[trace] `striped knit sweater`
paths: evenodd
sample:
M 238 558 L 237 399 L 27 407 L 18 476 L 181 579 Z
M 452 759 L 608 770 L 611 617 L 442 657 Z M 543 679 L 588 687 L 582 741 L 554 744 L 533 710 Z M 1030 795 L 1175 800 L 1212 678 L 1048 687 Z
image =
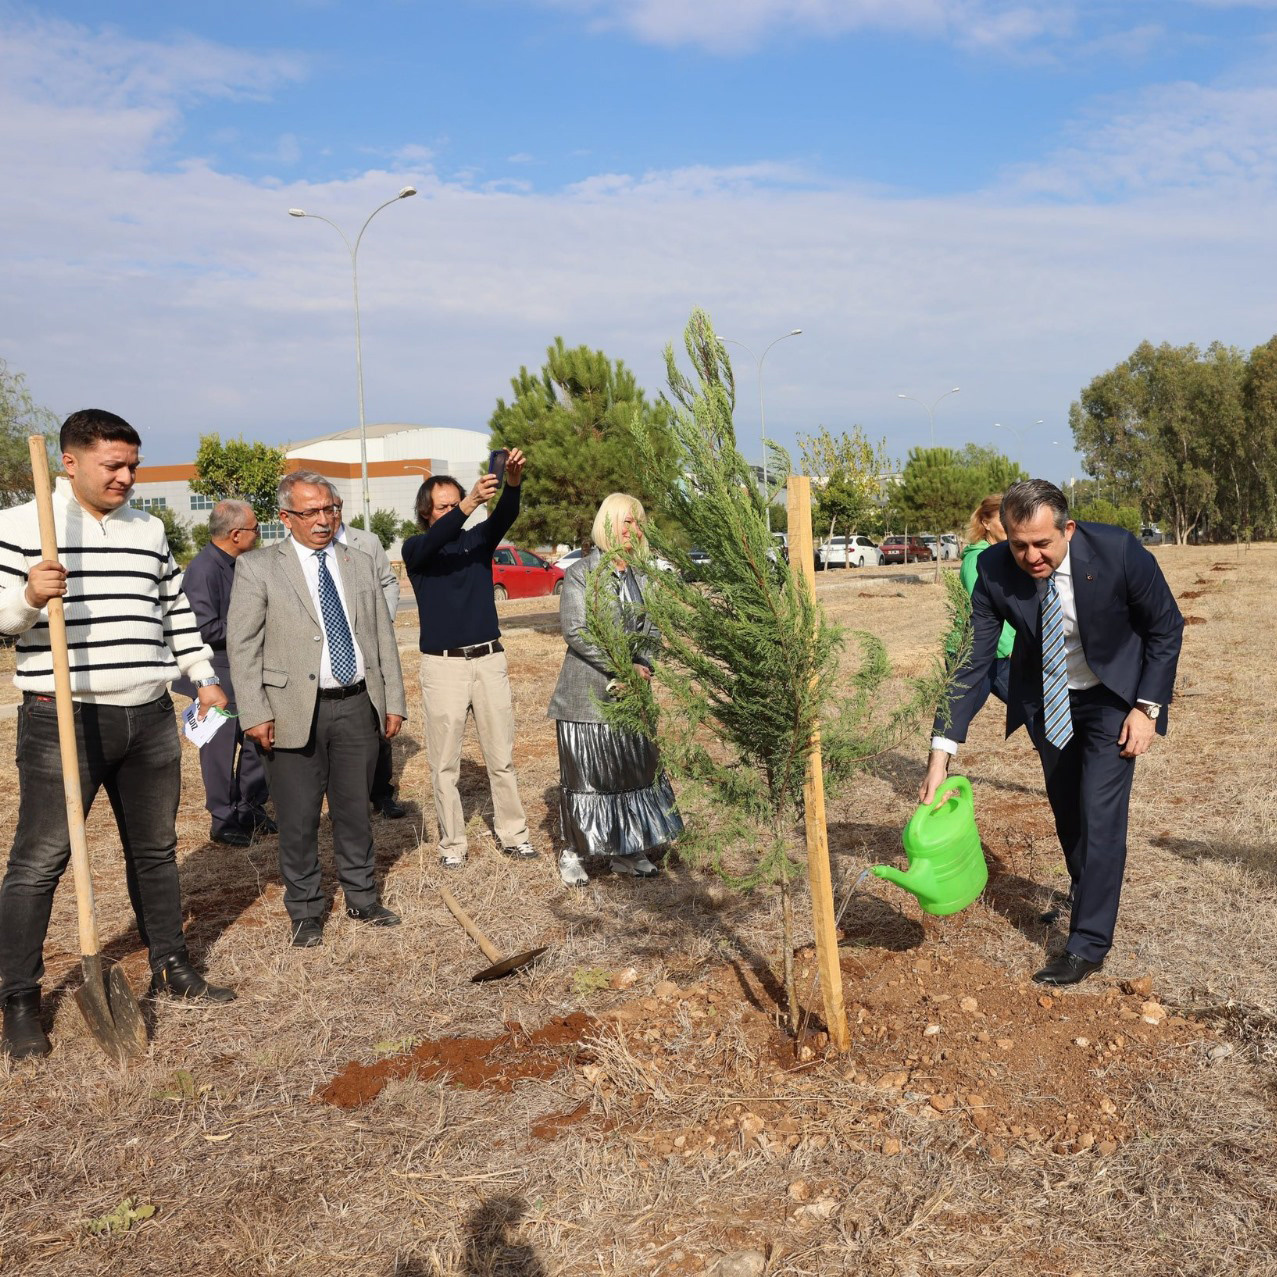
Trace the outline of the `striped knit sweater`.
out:
M 64 600 L 72 689 L 75 700 L 135 706 L 158 698 L 179 672 L 194 679 L 211 677 L 210 649 L 203 643 L 193 612 L 182 590 L 182 575 L 171 555 L 161 520 L 127 505 L 97 520 L 79 505 L 66 478 L 57 479 L 53 501 L 60 560 L 67 569 L 67 593 Z M 26 603 L 25 592 L 28 570 L 43 559 L 35 503 L 30 503 L 0 511 L 0 633 L 18 636 L 15 686 L 24 692 L 53 693 L 52 659 L 47 613 Z

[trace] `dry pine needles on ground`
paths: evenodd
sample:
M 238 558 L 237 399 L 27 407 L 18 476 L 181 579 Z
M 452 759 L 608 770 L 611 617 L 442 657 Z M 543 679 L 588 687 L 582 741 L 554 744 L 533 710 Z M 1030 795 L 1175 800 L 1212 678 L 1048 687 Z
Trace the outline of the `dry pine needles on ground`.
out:
M 468 983 L 483 960 L 440 903 L 418 707 L 395 751 L 411 820 L 375 824 L 386 899 L 405 919 L 394 931 L 360 929 L 335 913 L 319 950 L 289 949 L 271 838 L 243 851 L 209 843 L 196 757 L 187 752 L 179 833 L 191 948 L 241 995 L 229 1008 L 154 1007 L 150 1056 L 126 1072 L 108 1065 L 84 1032 L 68 993 L 79 973 L 72 893 L 60 892 L 46 955 L 56 1053 L 43 1063 L 0 1066 L 0 1271 L 25 1274 L 315 1274 L 497 1277 L 604 1274 L 1188 1274 L 1277 1272 L 1274 1076 L 1277 1000 L 1272 803 L 1257 781 L 1271 773 L 1272 736 L 1254 709 L 1276 699 L 1268 641 L 1277 607 L 1277 547 L 1246 550 L 1166 547 L 1158 552 L 1176 595 L 1193 595 L 1171 735 L 1137 769 L 1128 877 L 1116 948 L 1104 973 L 1076 990 L 1048 994 L 1027 980 L 1054 934 L 1035 917 L 1063 874 L 1035 759 L 1023 735 L 1004 743 L 994 709 L 981 716 L 964 757 L 992 870 L 986 897 L 958 917 L 925 919 L 911 898 L 876 880 L 845 912 L 844 981 L 855 1030 L 849 1055 L 827 1055 L 815 1021 L 798 1062 L 775 1028 L 774 901 L 735 895 L 675 863 L 653 883 L 600 876 L 580 893 L 565 892 L 552 869 L 557 771 L 552 725 L 542 717 L 563 649 L 541 602 L 506 606 L 522 794 L 544 859 L 523 865 L 500 858 L 486 832 L 486 774 L 471 738 L 461 777 L 472 832 L 470 864 L 446 881 L 503 950 L 552 946 L 528 974 L 490 986 Z M 877 576 L 847 570 L 821 582 L 820 597 L 840 622 L 876 632 L 905 667 L 929 658 L 945 624 L 940 588 L 905 571 Z M 867 863 L 895 859 L 926 754 L 922 730 L 915 746 L 832 800 L 829 820 L 836 881 L 850 883 Z M 146 963 L 132 930 L 114 829 L 103 801 L 89 820 L 107 950 L 142 988 Z M 408 680 L 416 685 L 412 618 L 399 622 Z M 17 798 L 11 785 L 0 800 L 12 829 Z

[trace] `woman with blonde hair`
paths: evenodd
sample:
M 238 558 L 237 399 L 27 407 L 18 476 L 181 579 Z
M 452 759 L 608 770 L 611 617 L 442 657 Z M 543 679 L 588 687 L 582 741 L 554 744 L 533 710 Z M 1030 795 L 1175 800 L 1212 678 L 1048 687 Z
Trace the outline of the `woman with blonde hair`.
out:
M 629 633 L 637 635 L 635 667 L 650 680 L 657 635 L 643 608 L 646 551 L 643 527 L 646 518 L 641 502 L 628 494 L 612 493 L 599 506 L 592 529 L 593 548 L 566 572 L 560 603 L 561 630 L 567 645 L 563 665 L 546 715 L 555 720 L 560 768 L 560 820 L 564 845 L 557 864 L 565 886 L 584 886 L 589 879 L 582 859 L 587 856 L 606 856 L 613 872 L 641 878 L 655 877 L 660 870 L 645 854 L 676 839 L 684 827 L 668 779 L 661 770 L 656 746 L 644 737 L 616 731 L 605 722 L 599 704 L 613 697 L 616 674 L 604 653 L 589 639 L 585 602 L 586 580 L 605 555 L 618 552 L 603 583 L 604 597 L 615 600 L 615 616 Z
M 977 558 L 991 545 L 1007 540 L 1001 520 L 1000 511 L 1003 493 L 998 492 L 986 496 L 971 514 L 967 531 L 967 544 L 963 551 L 960 573 L 961 580 L 969 595 L 974 591 L 978 573 Z M 1013 627 L 1004 621 L 988 686 L 985 692 L 984 700 L 990 691 L 1005 703 L 1008 691 L 1009 663 L 1015 636 Z

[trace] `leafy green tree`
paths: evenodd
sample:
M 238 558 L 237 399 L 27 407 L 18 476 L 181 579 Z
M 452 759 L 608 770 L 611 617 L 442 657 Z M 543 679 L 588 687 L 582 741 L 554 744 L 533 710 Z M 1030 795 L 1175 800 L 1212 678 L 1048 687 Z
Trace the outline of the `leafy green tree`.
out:
M 217 432 L 200 436 L 195 462 L 196 476 L 189 484 L 191 491 L 215 500 L 236 499 L 250 503 L 259 521 L 270 522 L 277 516 L 276 492 L 286 467 L 286 453 L 283 447 L 271 447 L 261 442 L 247 442 L 241 437 L 222 442 Z
M 193 552 L 192 539 L 186 526 L 173 509 L 167 507 L 151 508 L 147 512 L 161 521 L 164 526 L 166 538 L 173 557 L 181 564 L 187 563 Z
M 899 483 L 892 488 L 890 498 L 895 522 L 909 527 L 911 531 L 939 533 L 960 528 L 965 524 L 973 508 L 989 492 L 987 471 L 965 467 L 959 454 L 951 448 L 911 448 Z
M 374 510 L 371 516 L 372 531 L 378 538 L 384 549 L 388 549 L 399 533 L 400 525 L 400 518 L 394 511 L 383 509 Z M 349 521 L 349 526 L 362 530 L 364 526 L 363 516 L 359 515 Z M 419 531 L 413 523 L 411 536 Z
M 881 519 L 884 477 L 895 468 L 888 454 L 885 437 L 876 446 L 868 440 L 860 426 L 856 424 L 851 431 L 836 436 L 823 426 L 816 436 L 798 436 L 802 459 L 802 473 L 813 478 L 813 522 L 818 538 L 832 537 L 837 532 L 848 534 L 875 530 Z
M 1018 462 L 1013 461 L 990 446 L 969 443 L 958 454 L 959 464 L 967 470 L 980 473 L 983 490 L 972 507 L 984 496 L 994 492 L 1004 491 L 1014 483 L 1031 477 Z
M 708 804 L 714 815 L 680 839 L 680 857 L 710 865 L 736 889 L 779 886 L 783 934 L 781 949 L 792 1029 L 797 1027 L 792 889 L 804 862 L 794 857 L 804 838 L 802 804 L 814 729 L 819 723 L 826 784 L 835 787 L 866 761 L 898 741 L 938 704 L 946 683 L 937 663 L 933 676 L 907 684 L 903 698 L 887 704 L 880 693 L 891 673 L 882 642 L 864 632 L 854 635 L 862 660 L 850 678 L 838 668 L 844 637 L 823 613 L 802 575 L 775 556 L 762 494 L 734 440 L 734 381 L 725 348 L 704 312 L 695 310 L 684 334 L 695 381 L 680 372 L 672 345 L 665 352 L 674 416 L 669 429 L 635 413 L 632 443 L 640 464 L 663 464 L 671 438 L 679 471 L 688 480 L 661 490 L 655 506 L 667 519 L 648 522 L 651 549 L 684 571 L 650 573 L 643 603 L 663 639 L 654 675 L 661 697 L 633 666 L 635 636 L 616 623 L 610 608 L 599 604 L 611 564 L 606 558 L 586 584 L 586 615 L 591 637 L 606 653 L 623 692 L 602 709 L 617 730 L 640 733 L 659 743 L 664 764 L 676 780 Z M 701 546 L 710 556 L 694 583 L 684 578 L 691 566 L 684 544 Z M 789 457 L 773 445 L 768 470 L 789 473 Z
M 37 433 L 47 437 L 51 473 L 57 471 L 57 447 L 58 421 L 50 411 L 34 404 L 22 373 L 12 372 L 4 360 L 0 358 L 0 508 L 29 501 L 33 495 L 31 466 L 28 437 Z
M 1105 497 L 1117 504 L 1137 503 L 1143 515 L 1167 523 L 1179 544 L 1215 511 L 1221 473 L 1229 470 L 1229 453 L 1245 448 L 1242 386 L 1245 364 L 1239 351 L 1215 342 L 1203 353 L 1195 346 L 1153 345 L 1146 340 L 1127 360 L 1093 379 L 1070 409 L 1070 423 L 1087 472 L 1104 479 Z
M 1097 498 L 1070 510 L 1072 517 L 1078 520 L 1109 524 L 1122 527 L 1138 536 L 1141 530 L 1140 511 L 1132 505 L 1118 506 L 1102 498 Z
M 197 553 L 205 547 L 211 538 L 210 528 L 207 522 L 201 522 L 193 525 L 191 529 L 191 539 L 193 551 Z
M 676 478 L 668 435 L 669 407 L 662 402 L 650 403 L 626 366 L 584 346 L 568 349 L 560 336 L 548 350 L 546 364 L 535 374 L 524 367 L 512 381 L 513 397 L 509 404 L 500 399 L 490 421 L 491 448 L 519 447 L 527 457 L 519 522 L 519 537 L 532 544 L 579 543 L 587 536 L 599 504 L 612 491 L 626 491 L 647 505 Z M 628 431 L 636 417 L 653 442 L 651 465 L 639 465 Z
M 421 530 L 414 519 L 405 519 L 399 525 L 397 529 L 397 535 L 402 540 L 406 539 L 411 536 L 418 534 Z
M 1216 499 L 1222 520 L 1239 540 L 1256 534 L 1272 538 L 1277 532 L 1277 340 L 1277 336 L 1254 349 L 1248 357 L 1242 379 L 1243 437 L 1228 453 L 1224 476 Z

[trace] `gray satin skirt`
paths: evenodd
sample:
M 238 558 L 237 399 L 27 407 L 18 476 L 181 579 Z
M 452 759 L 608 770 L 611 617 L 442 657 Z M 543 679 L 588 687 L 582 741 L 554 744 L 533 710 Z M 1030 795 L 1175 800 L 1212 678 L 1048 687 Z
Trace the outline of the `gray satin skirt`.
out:
M 652 850 L 676 839 L 684 830 L 669 780 L 660 769 L 657 747 L 642 736 L 619 733 L 602 723 L 557 721 L 557 739 L 560 770 L 560 816 L 563 844 L 583 856 L 634 855 Z

